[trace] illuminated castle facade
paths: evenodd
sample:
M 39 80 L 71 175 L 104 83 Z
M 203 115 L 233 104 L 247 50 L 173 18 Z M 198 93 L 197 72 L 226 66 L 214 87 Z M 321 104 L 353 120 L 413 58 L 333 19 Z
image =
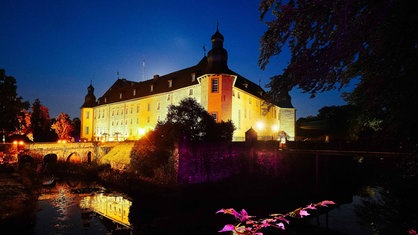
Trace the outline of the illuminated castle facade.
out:
M 231 70 L 227 66 L 228 52 L 223 48 L 224 36 L 217 30 L 211 38 L 212 44 L 211 50 L 194 66 L 170 73 L 162 76 L 156 75 L 151 79 L 139 82 L 119 78 L 101 97 L 96 100 L 93 87 L 90 83 L 84 103 L 81 108 L 81 139 L 89 141 L 109 141 L 136 140 L 140 138 L 148 131 L 153 129 L 158 121 L 163 121 L 166 117 L 169 105 L 178 105 L 181 100 L 187 97 L 192 97 L 213 116 L 217 122 L 231 120 L 236 128 L 233 137 L 233 141 L 244 141 L 246 132 L 251 129 L 255 130 L 260 138 L 269 139 L 277 139 L 279 131 L 284 131 L 290 136 L 288 140 L 293 140 L 295 135 L 295 121 L 296 115 L 295 110 L 291 103 L 289 95 L 281 99 L 280 104 L 270 104 L 263 99 L 265 92 L 261 87 Z

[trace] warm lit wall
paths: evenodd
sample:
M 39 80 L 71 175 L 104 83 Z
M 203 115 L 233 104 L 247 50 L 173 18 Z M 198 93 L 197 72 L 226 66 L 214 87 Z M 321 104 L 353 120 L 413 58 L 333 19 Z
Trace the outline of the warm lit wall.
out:
M 233 96 L 232 115 L 236 130 L 234 134 L 234 140 L 241 141 L 245 140 L 245 132 L 252 128 L 256 131 L 259 137 L 265 139 L 274 139 L 277 134 L 279 122 L 279 119 L 277 114 L 277 110 L 280 109 L 278 106 L 273 106 L 269 107 L 263 100 L 245 91 L 238 88 L 234 88 L 233 92 Z
M 252 128 L 257 131 L 259 137 L 266 140 L 271 139 L 277 139 L 278 130 L 283 130 L 290 136 L 289 140 L 293 140 L 295 135 L 295 108 L 286 109 L 275 106 L 270 106 L 258 97 L 244 90 L 233 87 L 235 76 L 220 74 L 221 75 L 208 74 L 198 78 L 199 84 L 167 92 L 129 100 L 96 106 L 94 110 L 86 108 L 82 109 L 82 130 L 85 131 L 86 126 L 89 126 L 90 133 L 87 137 L 83 131 L 82 138 L 88 138 L 88 140 L 104 140 L 108 141 L 125 140 L 138 140 L 145 132 L 153 129 L 159 120 L 163 121 L 166 117 L 169 104 L 178 105 L 181 100 L 187 97 L 193 97 L 210 113 L 217 113 L 217 122 L 231 120 L 236 128 L 233 137 L 233 141 L 244 141 L 245 137 L 245 132 Z M 219 92 L 211 93 L 212 78 L 218 78 L 219 84 Z M 86 119 L 86 112 L 90 110 L 90 119 Z M 94 113 L 94 126 L 93 123 L 93 111 Z
M 82 108 L 81 109 L 81 131 L 80 135 L 81 139 L 86 140 L 92 140 L 94 131 L 93 120 L 94 122 L 94 113 L 93 108 L 88 108 L 84 107 Z
M 95 140 L 103 140 L 110 141 L 130 139 L 131 140 L 136 140 L 143 136 L 144 133 L 154 128 L 158 121 L 162 121 L 166 118 L 168 107 L 170 104 L 177 105 L 184 97 L 194 97 L 199 103 L 200 97 L 200 88 L 198 84 L 169 92 L 152 95 L 135 99 L 97 106 L 93 109 L 96 115 L 94 132 Z M 109 134 L 107 137 L 103 134 Z M 114 133 L 120 133 L 117 135 Z

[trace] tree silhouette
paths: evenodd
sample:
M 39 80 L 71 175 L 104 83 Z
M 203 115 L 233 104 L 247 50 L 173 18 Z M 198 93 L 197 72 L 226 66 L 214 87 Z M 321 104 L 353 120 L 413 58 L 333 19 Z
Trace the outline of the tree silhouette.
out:
M 291 60 L 287 67 L 282 74 L 272 77 L 269 86 L 272 93 L 279 93 L 284 90 L 290 90 L 294 87 L 298 87 L 315 97 L 318 93 L 334 89 L 339 89 L 350 83 L 354 79 L 358 79 L 359 82 L 353 92 L 344 96 L 349 103 L 358 107 L 361 115 L 357 119 L 357 125 L 373 125 L 380 123 L 379 128 L 389 135 L 393 136 L 393 141 L 399 140 L 414 143 L 418 138 L 418 120 L 414 115 L 410 115 L 410 111 L 418 108 L 418 95 L 416 91 L 418 87 L 418 45 L 418 18 L 416 14 L 418 7 L 408 1 L 396 0 L 370 1 L 329 0 L 313 1 L 292 0 L 286 1 L 262 0 L 259 7 L 261 14 L 261 20 L 272 20 L 265 23 L 269 27 L 260 40 L 261 45 L 258 65 L 263 69 L 269 64 L 270 58 L 281 53 L 284 46 L 289 46 L 291 53 Z
M 55 141 L 56 137 L 56 136 L 51 130 L 51 120 L 49 114 L 48 108 L 42 105 L 39 99 L 35 99 L 34 103 L 32 104 L 31 123 L 31 127 L 34 141 L 39 142 L 51 141 Z
M 0 133 L 3 135 L 8 135 L 20 129 L 20 124 L 18 116 L 22 116 L 21 115 L 22 110 L 29 108 L 29 101 L 22 101 L 22 97 L 17 95 L 17 90 L 16 79 L 11 76 L 7 76 L 4 69 L 0 69 L 0 123 Z

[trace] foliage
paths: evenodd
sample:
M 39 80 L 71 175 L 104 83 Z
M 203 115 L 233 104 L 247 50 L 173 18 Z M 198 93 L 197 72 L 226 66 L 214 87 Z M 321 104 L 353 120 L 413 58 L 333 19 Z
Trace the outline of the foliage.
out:
M 31 128 L 33 135 L 34 142 L 35 141 L 40 142 L 51 141 L 55 141 L 57 137 L 56 136 L 50 129 L 51 125 L 51 120 L 49 114 L 48 108 L 42 105 L 39 99 L 35 99 L 34 103 L 32 104 L 31 123 Z
M 213 117 L 193 98 L 186 98 L 180 101 L 179 105 L 171 105 L 169 106 L 166 120 L 157 124 L 154 134 L 165 141 L 177 142 L 179 140 L 183 140 L 187 142 L 195 143 L 201 141 L 231 141 L 233 132 L 236 129 L 231 121 L 216 123 Z
M 227 209 L 221 209 L 215 213 L 220 213 L 233 215 L 238 222 L 236 225 L 230 224 L 225 225 L 219 232 L 228 232 L 233 231 L 234 234 L 241 235 L 262 235 L 261 230 L 268 227 L 272 227 L 280 229 L 285 231 L 285 225 L 290 223 L 290 218 L 301 218 L 310 215 L 308 210 L 316 210 L 320 207 L 327 207 L 328 205 L 332 205 L 336 204 L 332 201 L 327 200 L 312 204 L 305 206 L 307 207 L 299 208 L 289 213 L 283 214 L 271 214 L 269 218 L 265 218 L 256 220 L 254 216 L 249 216 L 246 210 L 242 209 L 240 213 L 233 208 Z
M 71 133 L 74 129 L 69 115 L 65 113 L 60 113 L 55 119 L 54 123 L 51 125 L 51 129 L 55 131 L 55 132 L 58 136 L 59 139 L 64 140 L 71 140 Z
M 73 118 L 71 124 L 73 127 L 73 129 L 70 133 L 71 138 L 72 136 L 77 143 L 80 138 L 81 122 L 81 120 L 80 119 L 76 117 L 77 118 Z
M 154 181 L 158 181 L 158 183 L 169 183 L 168 181 L 175 179 L 172 174 L 173 174 L 174 166 L 169 164 L 170 159 L 172 156 L 173 146 L 169 145 L 158 145 L 158 148 L 148 137 L 144 137 L 136 142 L 132 150 L 131 154 L 130 167 L 130 171 L 140 176 L 143 180 Z
M 381 129 L 380 134 L 393 136 L 393 141 L 398 140 L 413 142 L 418 139 L 418 120 L 409 112 L 418 108 L 417 78 L 418 50 L 417 44 L 418 32 L 418 18 L 416 14 L 418 7 L 407 1 L 398 0 L 370 1 L 328 0 L 314 1 L 292 0 L 288 1 L 262 0 L 259 7 L 261 14 L 261 20 L 265 20 L 268 28 L 260 40 L 261 45 L 258 65 L 263 69 L 267 66 L 271 57 L 280 54 L 285 46 L 289 46 L 292 56 L 289 64 L 282 74 L 272 77 L 269 86 L 272 94 L 288 91 L 297 86 L 314 97 L 318 93 L 334 89 L 339 89 L 347 85 L 354 79 L 359 81 L 352 93 L 345 95 L 346 100 L 351 104 L 358 107 L 360 111 L 356 120 L 357 130 L 373 131 L 372 124 L 379 123 Z
M 22 101 L 22 97 L 17 95 L 17 90 L 16 79 L 11 76 L 7 76 L 4 69 L 0 69 L 0 123 L 0 131 L 3 134 L 9 134 L 16 131 L 21 129 L 21 122 L 18 121 L 23 119 L 21 117 L 19 120 L 18 116 L 23 117 L 24 115 L 20 113 L 24 110 L 29 108 L 29 101 Z

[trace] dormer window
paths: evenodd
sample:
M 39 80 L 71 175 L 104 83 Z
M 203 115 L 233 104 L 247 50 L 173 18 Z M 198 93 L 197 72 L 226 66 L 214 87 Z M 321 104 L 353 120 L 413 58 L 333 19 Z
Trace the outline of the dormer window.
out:
M 136 96 L 136 89 L 134 89 L 133 92 L 133 96 Z
M 120 99 L 122 99 L 122 93 L 120 93 L 119 96 Z
M 150 85 L 150 92 L 153 92 L 153 85 Z
M 246 83 L 243 84 L 245 88 L 246 90 L 248 88 L 248 84 Z
M 168 80 L 168 87 L 171 88 L 172 86 L 172 80 Z
M 194 82 L 196 78 L 196 74 L 194 73 L 192 73 L 191 76 L 191 82 Z

